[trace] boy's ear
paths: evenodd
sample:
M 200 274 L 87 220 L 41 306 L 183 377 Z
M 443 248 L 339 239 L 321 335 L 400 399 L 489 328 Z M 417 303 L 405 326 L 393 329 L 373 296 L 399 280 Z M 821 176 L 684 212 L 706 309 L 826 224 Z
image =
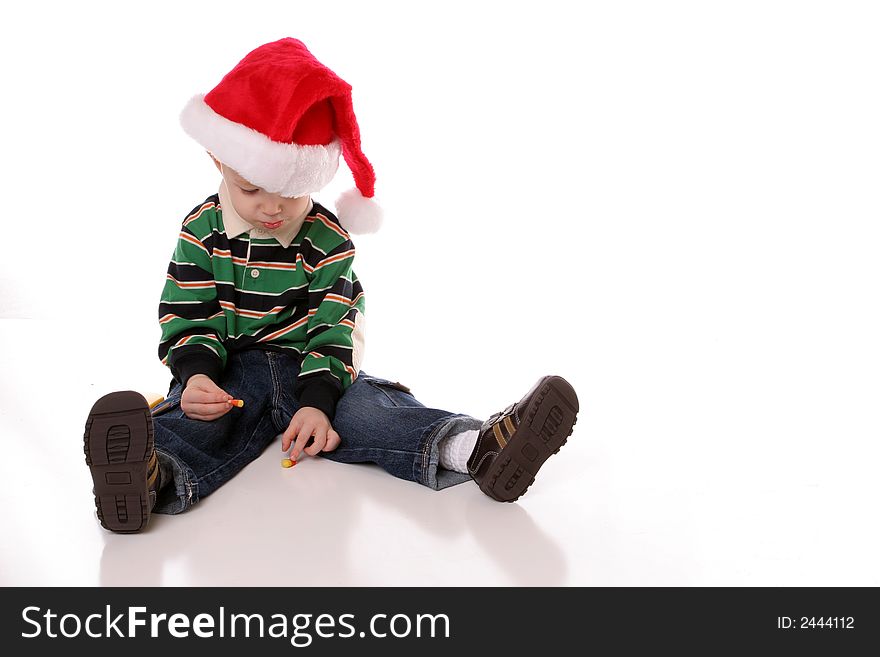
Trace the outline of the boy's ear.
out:
M 206 152 L 211 158 L 217 168 L 221 173 L 222 175 L 222 169 L 221 164 L 216 158 L 210 151 L 206 151 Z

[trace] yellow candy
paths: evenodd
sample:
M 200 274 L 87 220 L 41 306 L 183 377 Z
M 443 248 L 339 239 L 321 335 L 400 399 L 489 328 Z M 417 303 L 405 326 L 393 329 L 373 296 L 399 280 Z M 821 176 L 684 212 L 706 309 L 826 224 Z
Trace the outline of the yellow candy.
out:
M 281 463 L 282 467 L 287 468 L 291 468 L 294 464 L 295 463 L 291 460 L 286 458 L 287 459 L 283 459 Z

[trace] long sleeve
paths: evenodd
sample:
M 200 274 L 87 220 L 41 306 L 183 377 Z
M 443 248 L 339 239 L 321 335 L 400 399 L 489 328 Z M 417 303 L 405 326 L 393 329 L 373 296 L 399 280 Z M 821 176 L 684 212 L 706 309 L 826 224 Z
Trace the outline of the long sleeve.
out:
M 225 366 L 227 353 L 223 343 L 226 338 L 226 321 L 219 302 L 212 267 L 211 255 L 201 239 L 194 234 L 188 225 L 189 217 L 182 227 L 168 271 L 159 307 L 159 321 L 161 328 L 161 341 L 159 347 L 159 357 L 170 369 L 174 376 L 183 386 L 193 374 L 205 374 L 217 383 Z
M 312 406 L 320 409 L 332 419 L 338 399 L 357 377 L 363 345 L 363 316 L 365 304 L 362 287 L 352 269 L 355 252 L 354 246 L 349 238 L 325 254 L 310 273 L 309 297 L 308 339 L 294 393 L 302 406 Z

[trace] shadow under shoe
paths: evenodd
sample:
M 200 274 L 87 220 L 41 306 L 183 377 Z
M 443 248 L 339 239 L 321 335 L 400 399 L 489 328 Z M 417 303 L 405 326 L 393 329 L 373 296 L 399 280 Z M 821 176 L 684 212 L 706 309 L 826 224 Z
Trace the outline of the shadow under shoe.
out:
M 84 453 L 93 478 L 93 490 L 98 517 L 103 527 L 114 532 L 131 533 L 140 531 L 147 525 L 160 481 L 158 462 L 154 447 L 152 419 L 147 401 L 141 394 L 133 391 L 122 391 L 107 394 L 94 403 L 87 420 L 84 437 Z
M 538 381 L 522 399 L 490 417 L 481 427 L 474 450 L 468 461 L 468 472 L 484 493 L 497 501 L 513 502 L 523 495 L 534 480 L 537 473 L 547 459 L 564 445 L 572 431 L 579 408 L 578 398 L 572 386 L 560 376 L 545 376 Z

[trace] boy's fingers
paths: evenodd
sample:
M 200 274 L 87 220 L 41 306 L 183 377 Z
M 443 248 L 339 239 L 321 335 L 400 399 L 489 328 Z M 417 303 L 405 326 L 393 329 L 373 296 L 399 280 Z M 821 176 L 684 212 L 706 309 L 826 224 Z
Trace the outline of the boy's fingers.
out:
M 301 425 L 298 423 L 291 423 L 282 435 L 282 451 L 288 451 L 292 442 L 294 441 L 299 431 Z
M 226 404 L 228 400 L 232 399 L 232 397 L 221 390 L 217 389 L 217 390 L 207 393 L 207 397 L 206 401 Z
M 301 427 L 299 423 L 291 424 L 282 436 L 282 451 L 287 452 L 291 447 Z
M 217 413 L 222 414 L 229 411 L 232 407 L 227 402 L 217 402 L 199 403 L 197 402 L 192 404 L 201 414 L 213 414 Z
M 195 391 L 212 392 L 216 391 L 218 389 L 216 385 L 212 381 L 208 380 L 201 380 L 201 379 L 187 386 L 189 388 Z
M 191 417 L 195 415 L 199 416 L 195 419 L 207 419 L 211 420 L 220 417 L 226 413 L 232 408 L 226 404 L 188 404 L 184 410 L 187 415 Z
M 311 456 L 317 455 L 323 448 L 327 440 L 327 430 L 323 428 L 318 428 L 315 433 L 313 444 L 304 449 L 305 453 Z
M 298 434 L 292 456 L 294 460 L 298 459 L 304 447 L 308 440 L 312 435 L 315 427 L 311 424 L 303 425 Z
M 187 396 L 190 402 L 195 403 L 202 403 L 200 404 L 222 401 L 216 397 L 215 393 L 210 392 L 200 389 L 195 389 Z
M 189 411 L 185 411 L 185 413 L 189 418 L 201 421 L 210 421 L 215 418 L 209 414 L 206 414 L 191 410 Z
M 331 428 L 327 434 L 327 440 L 322 450 L 328 452 L 333 451 L 340 445 L 341 439 L 339 435 L 335 430 Z
M 204 380 L 198 380 L 191 386 L 193 391 L 201 391 L 210 395 L 215 396 L 218 401 L 222 401 L 231 397 L 226 391 L 221 388 L 210 379 Z

